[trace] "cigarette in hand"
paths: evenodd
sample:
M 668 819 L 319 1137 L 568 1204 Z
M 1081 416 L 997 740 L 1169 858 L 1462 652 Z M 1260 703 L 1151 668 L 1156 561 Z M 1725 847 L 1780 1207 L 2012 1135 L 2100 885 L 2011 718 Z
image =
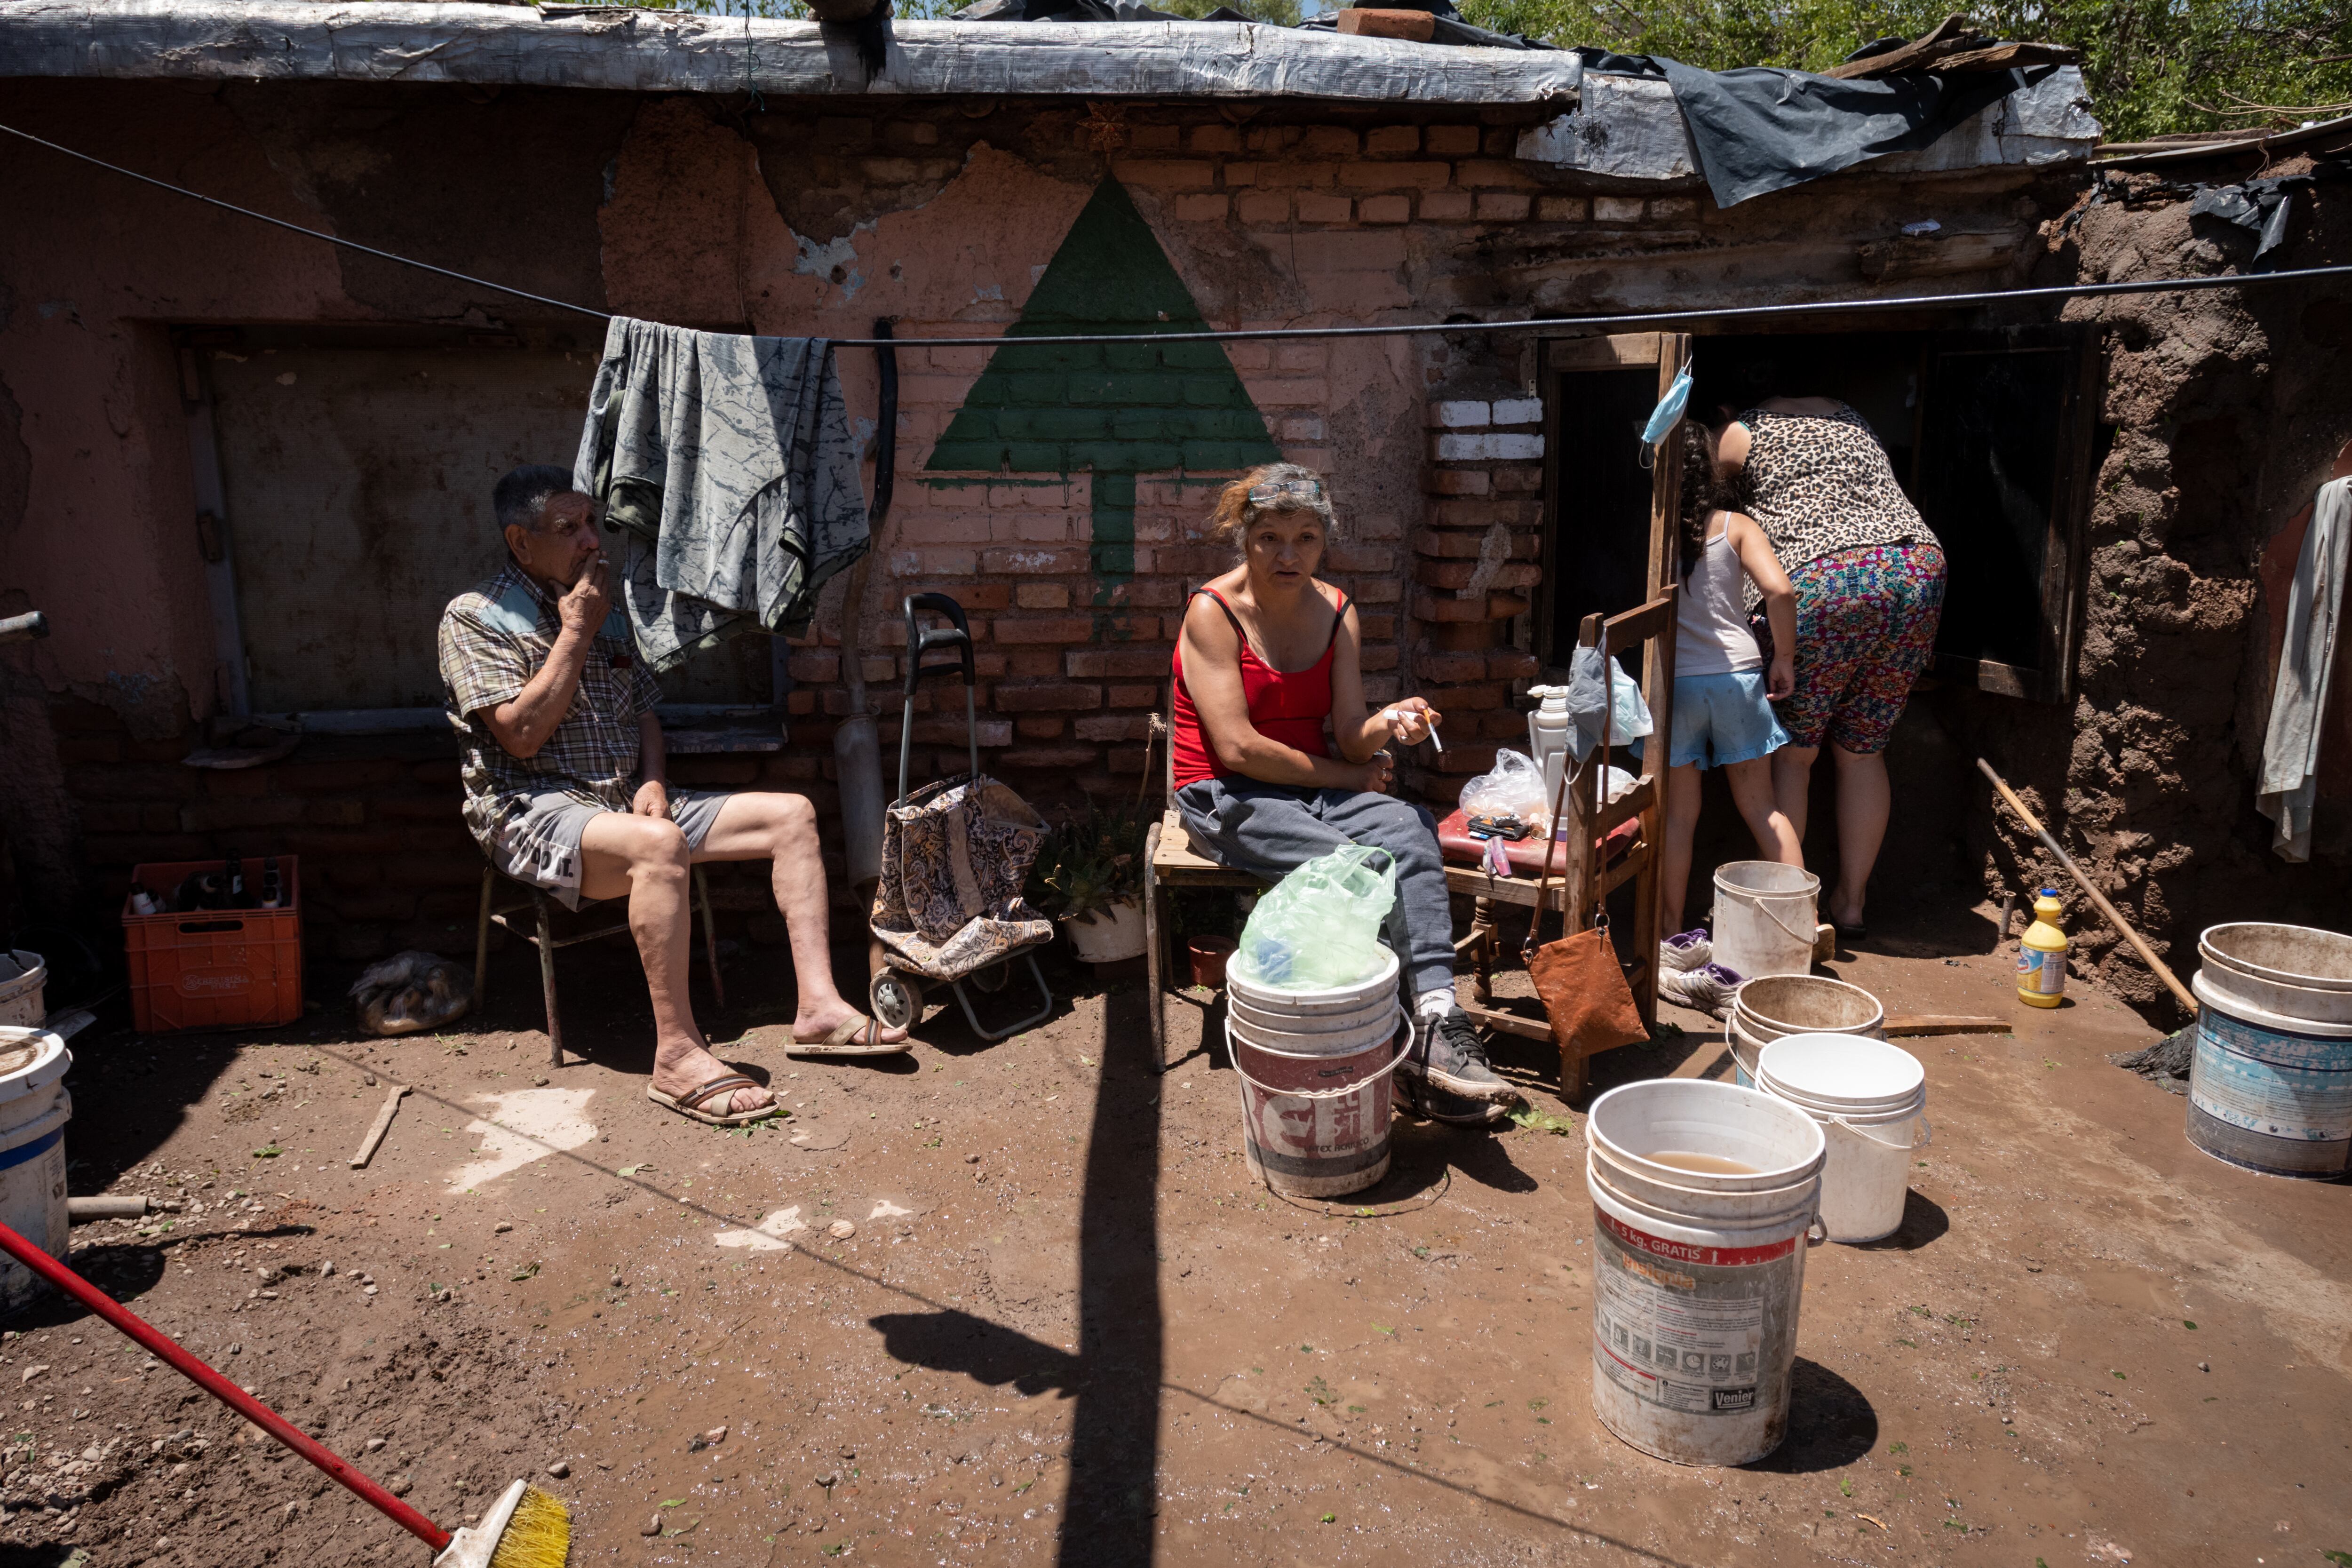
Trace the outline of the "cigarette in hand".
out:
M 1424 717 L 1423 721 L 1427 732 L 1427 737 L 1440 754 L 1444 749 L 1434 724 Z M 1391 709 L 1383 711 L 1383 719 L 1394 722 L 1401 722 L 1408 717 L 1402 710 Z

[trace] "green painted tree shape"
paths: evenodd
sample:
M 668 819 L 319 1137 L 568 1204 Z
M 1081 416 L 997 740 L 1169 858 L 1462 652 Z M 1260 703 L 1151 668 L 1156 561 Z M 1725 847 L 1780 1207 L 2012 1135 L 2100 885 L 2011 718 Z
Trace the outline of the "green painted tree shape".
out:
M 1087 202 L 928 460 L 929 470 L 1067 475 L 1092 470 L 1091 559 L 1099 606 L 1135 572 L 1136 476 L 1146 473 L 1228 471 L 1278 459 L 1279 451 L 1220 342 L 1024 345 L 1022 338 L 1087 333 L 1137 336 L 1209 330 L 1187 288 L 1121 184 L 1107 177 Z

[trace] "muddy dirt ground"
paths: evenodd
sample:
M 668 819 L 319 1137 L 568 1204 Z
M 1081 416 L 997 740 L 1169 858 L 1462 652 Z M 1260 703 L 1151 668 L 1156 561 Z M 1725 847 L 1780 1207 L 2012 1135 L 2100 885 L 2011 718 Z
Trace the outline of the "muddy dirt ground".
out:
M 1249 1184 L 1239 1151 L 1235 1080 L 1221 1052 L 1152 1071 L 1140 986 L 1060 965 L 1052 1023 L 994 1047 L 936 1013 L 912 1056 L 860 1066 L 795 1062 L 782 1053 L 792 981 L 770 949 L 733 956 L 721 1052 L 778 1088 L 794 1115 L 751 1134 L 690 1126 L 644 1099 L 650 1027 L 632 955 L 619 944 L 567 952 L 562 986 L 574 1064 L 551 1070 L 529 954 L 499 957 L 487 1010 L 437 1037 L 367 1041 L 335 1000 L 299 1026 L 243 1037 L 137 1037 L 113 1015 L 76 1042 L 73 1190 L 167 1197 L 180 1212 L 76 1229 L 74 1264 L 443 1522 L 465 1521 L 519 1474 L 571 1502 L 576 1564 L 1348 1563 L 2319 1564 L 2352 1549 L 2352 1189 L 2272 1181 L 2221 1165 L 2185 1144 L 2181 1100 L 2104 1060 L 2156 1037 L 2138 1016 L 2092 993 L 2051 1014 L 2014 1005 L 1984 911 L 1902 921 L 1888 908 L 1872 952 L 1832 965 L 1899 1010 L 2013 1015 L 2016 1034 L 1923 1040 L 1933 1126 L 1901 1232 L 1877 1247 L 1819 1246 L 1808 1263 L 1790 1437 L 1767 1462 L 1739 1471 L 1678 1468 L 1623 1447 L 1591 1419 L 1583 1118 L 1547 1090 L 1551 1064 L 1513 1047 L 1503 1063 L 1556 1123 L 1485 1134 L 1401 1120 L 1391 1173 L 1355 1201 L 1286 1203 Z M 2 1564 L 423 1563 L 419 1546 L 83 1313 L 52 1301 L 7 1320 Z M 1682 1038 L 1597 1060 L 1595 1084 L 1727 1071 L 1718 1036 L 1687 1014 Z M 347 1165 L 388 1081 L 415 1086 L 372 1166 Z M 1179 1047 L 1202 1038 L 1196 1009 L 1171 1006 Z

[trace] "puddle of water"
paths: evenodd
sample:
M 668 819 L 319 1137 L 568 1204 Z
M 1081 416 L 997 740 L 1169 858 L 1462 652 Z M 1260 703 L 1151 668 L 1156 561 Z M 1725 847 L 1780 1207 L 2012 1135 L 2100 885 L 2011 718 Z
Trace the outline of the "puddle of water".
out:
M 486 1097 L 484 1116 L 468 1122 L 466 1131 L 478 1137 L 478 1156 L 449 1175 L 449 1184 L 460 1189 L 474 1189 L 557 1152 L 571 1150 L 591 1142 L 598 1131 L 583 1112 L 587 1102 L 596 1091 L 592 1089 L 533 1088 Z
M 715 1244 L 722 1247 L 747 1248 L 757 1251 L 789 1251 L 793 1244 L 787 1239 L 792 1234 L 809 1228 L 800 1218 L 800 1205 L 794 1205 L 772 1212 L 753 1228 L 733 1228 L 719 1232 L 713 1237 Z

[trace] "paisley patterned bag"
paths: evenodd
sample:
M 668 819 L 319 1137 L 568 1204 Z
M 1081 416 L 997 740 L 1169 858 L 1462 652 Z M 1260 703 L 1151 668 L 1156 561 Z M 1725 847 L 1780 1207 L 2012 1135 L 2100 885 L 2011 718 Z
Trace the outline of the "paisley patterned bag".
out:
M 871 918 L 873 932 L 901 966 L 928 979 L 957 980 L 1053 938 L 1053 924 L 1020 897 L 1047 827 L 1041 817 L 1011 788 L 983 774 L 942 780 L 915 792 L 886 812 L 881 874 Z

